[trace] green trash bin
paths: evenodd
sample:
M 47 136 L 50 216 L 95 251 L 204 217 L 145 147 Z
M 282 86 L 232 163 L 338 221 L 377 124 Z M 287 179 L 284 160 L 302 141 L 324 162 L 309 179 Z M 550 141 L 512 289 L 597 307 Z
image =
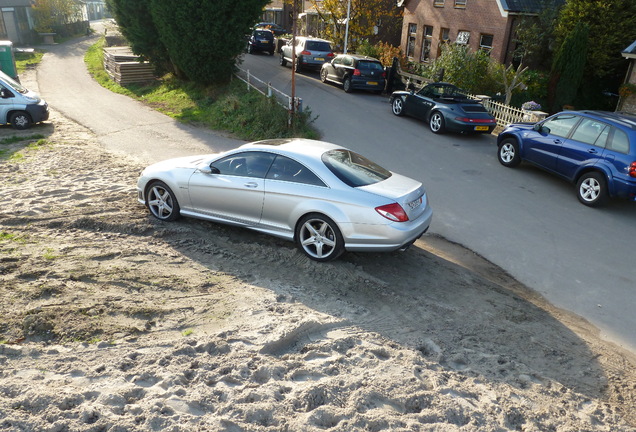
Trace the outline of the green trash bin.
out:
M 13 49 L 13 43 L 10 41 L 0 41 L 0 70 L 10 77 L 17 80 L 18 76 Z

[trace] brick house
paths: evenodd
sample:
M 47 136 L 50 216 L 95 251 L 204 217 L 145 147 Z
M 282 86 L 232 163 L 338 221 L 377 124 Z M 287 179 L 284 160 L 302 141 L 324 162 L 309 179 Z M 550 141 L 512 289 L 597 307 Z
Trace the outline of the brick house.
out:
M 491 57 L 502 63 L 508 64 L 512 62 L 512 54 L 516 47 L 512 37 L 517 26 L 523 16 L 537 16 L 543 7 L 557 7 L 563 0 L 407 0 L 402 2 L 404 9 L 404 17 L 401 41 L 401 48 L 410 60 L 417 62 L 425 62 L 440 56 L 442 42 L 453 42 L 469 46 L 472 50 L 483 49 L 490 51 Z

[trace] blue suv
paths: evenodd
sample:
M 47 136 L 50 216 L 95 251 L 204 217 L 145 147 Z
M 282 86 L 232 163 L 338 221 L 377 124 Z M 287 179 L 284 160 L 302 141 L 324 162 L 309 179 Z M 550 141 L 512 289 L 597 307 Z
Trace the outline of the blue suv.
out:
M 588 206 L 599 206 L 606 202 L 609 197 L 618 197 L 636 201 L 636 116 L 622 113 L 595 111 L 563 111 L 535 124 L 521 123 L 510 125 L 498 135 L 498 159 L 501 164 L 508 167 L 514 167 L 526 161 L 575 183 L 578 200 Z

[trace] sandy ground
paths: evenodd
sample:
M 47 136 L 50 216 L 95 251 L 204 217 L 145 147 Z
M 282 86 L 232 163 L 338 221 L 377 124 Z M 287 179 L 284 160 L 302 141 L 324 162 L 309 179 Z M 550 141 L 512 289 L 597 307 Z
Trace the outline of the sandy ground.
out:
M 601 339 L 589 323 L 554 308 L 493 265 L 461 247 L 429 235 L 404 254 L 347 254 L 339 261 L 323 265 L 307 260 L 292 244 L 252 232 L 196 220 L 160 223 L 136 202 L 135 183 L 142 166 L 134 160 L 102 150 L 89 131 L 54 112 L 50 121 L 22 133 L 0 126 L 0 141 L 17 135 L 22 141 L 0 145 L 0 270 L 0 430 L 49 432 L 82 431 L 636 431 L 636 370 L 634 357 Z M 33 146 L 34 134 L 44 135 L 46 141 Z

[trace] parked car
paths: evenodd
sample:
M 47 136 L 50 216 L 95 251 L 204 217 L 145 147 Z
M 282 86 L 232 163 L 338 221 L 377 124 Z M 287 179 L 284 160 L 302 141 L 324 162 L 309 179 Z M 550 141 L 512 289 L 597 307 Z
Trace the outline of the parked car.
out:
M 278 24 L 271 22 L 261 22 L 255 25 L 255 29 L 257 29 L 262 28 L 271 30 L 274 34 L 274 35 L 278 36 L 283 35 L 288 33 L 288 31 Z
M 330 43 L 326 40 L 317 38 L 305 37 L 296 37 L 294 46 L 292 47 L 293 39 L 281 48 L 280 63 L 284 67 L 288 62 L 292 64 L 296 72 L 300 72 L 304 69 L 320 69 L 324 63 L 330 61 L 334 56 Z M 296 62 L 294 65 L 292 60 L 293 51 L 296 51 Z
M 272 31 L 265 29 L 255 29 L 252 33 L 248 41 L 247 48 L 247 52 L 251 54 L 258 52 L 267 52 L 271 55 L 273 55 L 275 51 L 275 46 L 274 35 Z
M 224 153 L 177 158 L 151 165 L 142 172 L 137 185 L 138 201 L 148 207 L 153 216 L 162 221 L 174 221 L 180 216 L 189 216 L 248 228 L 296 242 L 298 248 L 312 260 L 327 261 L 335 259 L 345 251 L 392 251 L 406 248 L 428 230 L 432 213 L 424 187 L 420 182 L 389 171 L 348 149 L 326 142 L 302 139 L 278 139 L 254 142 Z
M 29 128 L 33 124 L 48 120 L 49 116 L 49 108 L 47 103 L 36 93 L 26 88 L 0 70 L 0 124 L 11 124 L 13 128 L 20 130 Z
M 485 108 L 480 101 L 469 98 L 464 91 L 449 83 L 436 82 L 427 85 L 418 91 L 394 91 L 390 97 L 390 101 L 393 113 L 398 116 L 407 115 L 423 120 L 428 124 L 432 133 L 442 133 L 446 131 L 465 133 L 491 133 L 496 126 L 496 120 Z
M 515 167 L 524 160 L 575 183 L 579 202 L 589 206 L 599 206 L 606 202 L 608 197 L 620 197 L 636 201 L 636 116 L 627 114 L 597 111 L 563 111 L 535 124 L 523 123 L 509 125 L 498 137 L 498 159 L 501 164 L 508 167 Z
M 349 93 L 355 89 L 359 89 L 370 90 L 380 94 L 384 90 L 386 75 L 384 68 L 379 60 L 370 57 L 364 56 L 345 54 L 338 54 L 331 61 L 323 64 L 320 73 L 321 81 L 324 83 L 328 81 L 342 85 L 345 92 Z

